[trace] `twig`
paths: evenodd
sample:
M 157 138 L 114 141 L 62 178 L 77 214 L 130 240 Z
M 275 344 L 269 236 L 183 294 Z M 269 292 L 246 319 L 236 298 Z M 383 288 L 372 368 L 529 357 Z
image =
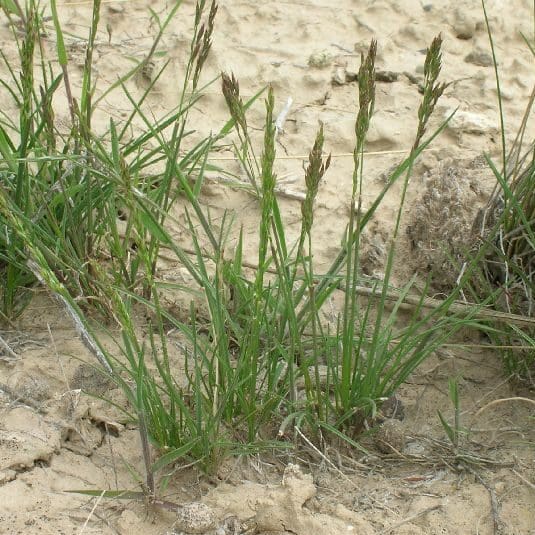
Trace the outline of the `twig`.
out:
M 306 437 L 296 425 L 294 428 L 297 433 L 307 444 L 310 447 L 341 476 L 345 480 L 353 486 L 356 484 L 345 474 L 326 456 Z
M 499 517 L 499 506 L 496 495 L 494 491 L 480 475 L 472 468 L 470 466 L 466 466 L 466 469 L 471 472 L 474 476 L 485 488 L 489 494 L 491 506 L 491 510 L 493 521 L 493 530 L 495 535 L 501 534 L 501 521 Z
M 442 508 L 442 504 L 438 504 L 427 508 L 419 512 L 396 523 L 382 531 L 380 535 L 385 535 L 405 524 L 411 522 L 416 519 L 427 514 L 428 513 L 436 510 Z
M 0 336 L 0 347 L 7 353 L 7 357 L 0 357 L 3 360 L 19 360 L 18 356 L 11 348 L 1 335 Z
M 468 313 L 473 312 L 473 318 L 481 320 L 486 319 L 506 323 L 510 323 L 523 326 L 535 326 L 535 318 L 485 309 L 481 309 L 474 313 L 471 309 L 475 306 L 468 303 L 458 302 L 451 303 L 447 313 Z M 413 295 L 405 295 L 402 300 L 402 304 L 411 307 L 434 308 L 438 308 L 444 304 L 444 301 L 427 297 L 423 298 Z M 357 286 L 354 291 L 360 295 L 380 298 L 382 294 L 380 288 L 372 288 Z M 389 301 L 398 301 L 400 296 L 400 292 L 396 290 L 387 290 L 385 298 Z
M 510 433 L 514 432 L 519 433 L 523 430 L 521 427 L 508 426 L 510 427 L 500 427 L 478 428 L 469 428 L 470 433 Z
M 474 416 L 474 420 L 476 418 L 483 412 L 487 409 L 493 406 L 504 402 L 515 401 L 523 401 L 535 405 L 535 400 L 523 397 L 512 397 L 510 398 L 505 398 L 492 401 L 487 404 L 478 410 Z
M 92 517 L 95 510 L 99 504 L 103 497 L 106 491 L 104 490 L 103 490 L 95 502 L 91 510 L 82 527 L 78 535 L 82 535 L 86 528 L 91 517 Z
M 534 490 L 535 490 L 535 484 L 526 479 L 526 478 L 516 471 L 517 470 L 512 469 L 512 472 L 518 477 L 527 485 Z

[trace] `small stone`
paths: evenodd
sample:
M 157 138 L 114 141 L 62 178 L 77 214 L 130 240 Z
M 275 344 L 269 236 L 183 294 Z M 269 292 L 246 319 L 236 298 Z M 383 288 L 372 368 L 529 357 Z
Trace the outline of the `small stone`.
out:
M 177 530 L 189 534 L 203 534 L 210 530 L 214 529 L 216 524 L 216 518 L 212 508 L 203 503 L 197 502 L 192 502 L 180 506 L 177 512 L 177 519 L 173 526 L 175 533 Z
M 376 74 L 376 79 L 378 82 L 391 83 L 398 81 L 399 73 L 391 71 L 377 71 Z
M 470 134 L 479 134 L 477 135 L 495 133 L 497 130 L 497 124 L 485 116 L 474 112 L 458 110 L 457 111 L 450 120 L 447 127 L 459 134 L 467 133 Z M 452 110 L 447 110 L 443 117 L 447 117 L 451 114 Z
M 374 436 L 375 445 L 381 452 L 386 454 L 390 453 L 399 452 L 403 450 L 405 443 L 405 435 L 403 426 L 397 419 L 387 419 L 380 427 Z
M 321 52 L 316 52 L 310 55 L 308 59 L 308 66 L 314 68 L 320 69 L 325 68 L 331 65 L 333 59 L 332 55 L 324 51 L 319 51 Z
M 341 86 L 346 84 L 347 82 L 346 76 L 346 72 L 345 68 L 341 67 L 337 67 L 334 72 L 332 76 L 332 81 L 333 85 L 337 85 Z
M 464 59 L 465 62 L 473 64 L 477 66 L 485 67 L 489 67 L 493 65 L 493 61 L 492 56 L 488 53 L 484 51 L 480 50 L 474 50 L 467 55 Z

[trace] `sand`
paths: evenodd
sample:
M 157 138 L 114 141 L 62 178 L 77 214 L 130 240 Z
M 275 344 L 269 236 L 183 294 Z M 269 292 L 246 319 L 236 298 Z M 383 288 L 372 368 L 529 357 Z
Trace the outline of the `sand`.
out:
M 352 79 L 372 38 L 378 39 L 376 110 L 366 148 L 364 205 L 372 201 L 384 183 L 384 176 L 410 148 L 416 127 L 425 49 L 437 34 L 444 36 L 442 80 L 451 83 L 438 105 L 430 128 L 436 127 L 456 108 L 456 117 L 416 164 L 403 221 L 395 280 L 400 283 L 440 262 L 432 252 L 448 230 L 457 235 L 468 232 L 478 207 L 484 204 L 495 182 L 481 156 L 500 157 L 500 128 L 495 77 L 482 10 L 479 0 L 325 1 L 220 1 L 212 50 L 202 79 L 207 82 L 223 70 L 238 77 L 243 99 L 251 96 L 267 84 L 274 86 L 277 114 L 293 99 L 277 145 L 281 205 L 291 236 L 299 231 L 300 205 L 295 199 L 304 193 L 303 167 L 320 121 L 325 125 L 326 151 L 332 153 L 332 164 L 320 188 L 315 215 L 314 239 L 319 269 L 337 254 L 349 206 L 358 86 Z M 496 350 L 450 348 L 426 362 L 399 391 L 407 414 L 402 424 L 407 455 L 418 451 L 436 462 L 419 464 L 398 454 L 383 455 L 369 442 L 370 456 L 320 458 L 309 452 L 298 460 L 277 456 L 230 460 L 210 479 L 191 468 L 176 471 L 166 492 L 166 499 L 179 503 L 202 501 L 210 507 L 220 533 L 367 534 L 535 534 L 535 481 L 533 411 L 529 404 L 511 401 L 493 405 L 474 420 L 477 410 L 489 402 L 516 395 L 507 382 Z M 124 460 L 142 472 L 137 432 L 117 411 L 79 391 L 106 389 L 79 361 L 93 362 L 63 312 L 45 295 L 39 295 L 13 329 L 1 331 L 19 359 L 0 358 L 0 533 L 164 534 L 174 529 L 175 516 L 134 501 L 94 500 L 65 490 L 137 488 Z M 520 34 L 532 35 L 533 14 L 526 0 L 488 0 L 487 5 L 499 65 L 508 142 L 514 138 L 535 80 L 532 58 Z M 104 2 L 95 58 L 99 93 L 147 55 L 157 30 L 148 8 L 163 17 L 172 3 L 162 0 Z M 189 47 L 194 2 L 186 0 L 162 39 L 149 79 L 166 60 L 171 62 L 145 103 L 148 116 L 161 117 L 176 105 Z M 460 375 L 463 419 L 477 431 L 472 434 L 474 451 L 491 456 L 497 463 L 474 474 L 440 462 L 444 454 L 424 437 L 445 438 L 435 411 L 451 415 L 446 380 Z M 226 208 L 236 212 L 236 226 L 244 224 L 246 260 L 254 263 L 257 212 L 255 199 L 218 183 L 217 173 L 203 191 L 203 201 L 216 216 Z M 401 190 L 396 185 L 387 196 L 366 237 L 365 269 L 369 275 L 380 277 Z M 59 7 L 70 53 L 70 74 L 75 91 L 80 89 L 84 41 L 90 21 L 91 2 L 64 2 Z M 190 115 L 195 139 L 219 129 L 228 117 L 218 81 L 213 83 Z M 94 121 L 96 131 L 106 130 L 110 116 L 119 122 L 129 115 L 129 101 L 117 90 L 103 99 Z M 0 46 L 9 59 L 16 58 L 16 49 L 4 19 L 0 19 Z M 247 120 L 260 139 L 265 110 L 260 99 L 251 110 Z M 230 150 L 219 152 L 212 162 L 241 174 Z M 141 96 L 149 80 L 138 77 L 127 85 L 134 96 Z M 55 116 L 67 124 L 70 118 L 64 102 L 58 97 Z M 181 271 L 171 264 L 160 269 L 162 278 L 176 277 Z M 492 521 L 491 498 L 498 504 L 499 527 Z M 477 333 L 463 333 L 466 342 L 482 343 Z M 286 464 L 291 460 L 302 465 L 288 474 Z M 43 40 L 53 53 L 53 31 Z M 176 227 L 177 240 L 184 233 Z

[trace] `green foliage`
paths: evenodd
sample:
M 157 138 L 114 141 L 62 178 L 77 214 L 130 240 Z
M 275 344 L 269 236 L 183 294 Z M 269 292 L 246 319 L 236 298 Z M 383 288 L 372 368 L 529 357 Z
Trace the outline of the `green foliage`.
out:
M 439 410 L 438 415 L 442 425 L 451 443 L 456 450 L 459 446 L 459 438 L 462 432 L 460 424 L 460 403 L 458 389 L 458 381 L 455 379 L 450 379 L 448 384 L 449 388 L 449 395 L 454 407 L 454 424 L 450 425 Z
M 455 290 L 434 308 L 425 307 L 426 291 L 414 298 L 411 279 L 391 302 L 391 279 L 396 260 L 396 243 L 414 162 L 446 125 L 426 137 L 429 120 L 446 86 L 440 82 L 441 38 L 434 39 L 425 56 L 423 93 L 412 150 L 393 172 L 367 210 L 363 210 L 364 148 L 375 105 L 375 64 L 377 45 L 373 40 L 359 70 L 354 159 L 348 222 L 340 251 L 324 274 L 314 266 L 314 204 L 321 180 L 329 169 L 330 157 L 323 154 L 324 132 L 320 124 L 305 171 L 306 195 L 301 208 L 301 232 L 294 244 L 289 241 L 277 197 L 275 96 L 268 87 L 262 154 L 257 158 L 246 114 L 264 90 L 243 103 L 235 76 L 222 74 L 222 89 L 231 117 L 219 132 L 190 144 L 190 111 L 201 97 L 200 75 L 210 49 L 218 5 L 197 1 L 190 53 L 176 109 L 157 121 L 145 113 L 143 104 L 166 66 L 156 74 L 140 98 L 134 99 L 125 83 L 143 68 L 142 62 L 95 98 L 92 64 L 101 1 L 94 1 L 81 94 L 73 97 L 68 77 L 69 64 L 55 2 L 51 2 L 61 74 L 55 74 L 40 45 L 40 22 L 35 1 L 30 0 L 21 14 L 16 3 L 4 2 L 2 8 L 23 18 L 26 30 L 18 41 L 20 65 L 12 66 L 2 57 L 12 77 L 12 88 L 1 82 L 20 110 L 18 121 L 4 114 L 0 126 L 0 255 L 2 315 L 13 319 L 28 304 L 28 290 L 38 280 L 59 299 L 105 372 L 119 385 L 128 403 L 128 415 L 139 424 L 146 475 L 143 492 L 155 496 L 157 474 L 183 458 L 211 471 L 228 455 L 291 447 L 286 429 L 303 428 L 319 442 L 326 436 L 358 448 L 355 438 L 381 405 L 433 351 L 464 326 L 474 327 L 478 307 L 451 307 L 466 281 L 472 281 L 484 252 L 476 254 Z M 209 157 L 216 144 L 234 130 L 234 150 L 250 182 L 246 189 L 258 200 L 258 264 L 252 271 L 245 268 L 242 231 L 232 255 L 227 254 L 229 237 L 233 235 L 232 214 L 226 212 L 216 227 L 200 199 Z M 401 196 L 383 279 L 370 288 L 361 276 L 361 236 L 390 189 L 401 180 Z M 188 318 L 174 316 L 164 305 L 165 290 L 179 285 L 157 281 L 156 272 L 162 248 L 189 272 L 195 284 L 185 290 L 192 298 Z M 517 190 L 496 172 L 507 198 L 507 214 L 517 219 L 507 232 L 521 228 L 527 245 L 533 246 L 530 183 Z M 100 98 L 114 90 L 122 90 L 131 105 L 131 113 L 121 126 L 111 118 L 107 132 L 97 136 L 90 120 Z M 72 115 L 69 134 L 60 134 L 54 120 L 52 99 L 62 87 Z M 191 242 L 188 251 L 171 237 L 172 209 L 180 198 Z M 326 322 L 322 314 L 325 303 L 340 290 L 345 301 L 333 325 Z M 112 318 L 122 329 L 114 351 L 104 348 L 99 338 Z M 454 427 L 439 415 L 451 442 L 457 445 L 459 434 L 457 385 L 449 384 L 457 415 Z M 154 14 L 159 30 L 148 56 L 152 55 L 181 3 L 176 2 L 163 22 Z M 181 357 L 171 356 L 167 328 L 172 327 L 184 341 Z M 417 303 L 402 323 L 399 317 L 400 306 L 410 297 Z M 151 318 L 142 331 L 134 319 L 139 307 Z M 134 121 L 143 124 L 143 132 L 130 139 L 126 134 Z M 40 90 L 36 90 L 34 64 L 40 69 Z M 87 315 L 94 310 L 104 313 L 90 322 Z M 527 343 L 533 345 L 533 336 L 519 330 Z
M 189 134 L 185 127 L 189 111 L 198 99 L 198 74 L 205 60 L 213 26 L 214 7 L 201 43 L 203 48 L 188 63 L 189 78 L 185 79 L 177 108 L 165 118 L 155 121 L 144 114 L 142 105 L 160 72 L 138 101 L 133 100 L 124 83 L 129 77 L 122 77 L 121 86 L 132 105 L 132 112 L 120 130 L 111 119 L 109 130 L 101 137 L 93 133 L 91 123 L 93 108 L 92 56 L 99 19 L 100 2 L 95 2 L 89 34 L 79 109 L 73 96 L 68 77 L 68 59 L 55 3 L 51 4 L 56 33 L 57 54 L 63 74 L 56 75 L 40 44 L 40 21 L 36 1 L 27 2 L 24 19 L 26 28 L 22 41 L 14 32 L 19 47 L 21 78 L 16 75 L 16 67 L 3 60 L 12 77 L 10 89 L 7 83 L 2 83 L 20 110 L 18 123 L 5 114 L 0 125 L 0 174 L 3 178 L 1 192 L 33 226 L 32 235 L 53 271 L 73 296 L 82 301 L 91 300 L 91 304 L 107 316 L 113 316 L 104 287 L 109 281 L 96 276 L 97 271 L 105 271 L 115 282 L 135 291 L 141 286 L 144 296 L 150 296 L 161 239 L 155 229 L 164 223 L 168 213 L 184 186 L 189 188 L 190 176 L 202 177 L 207 155 L 217 136 L 205 138 L 185 151 L 184 141 Z M 34 284 L 34 277 L 25 265 L 24 243 L 18 242 L 0 215 L 0 267 L 3 283 L 0 291 L 3 317 L 12 318 L 20 314 L 29 301 L 28 289 Z M 70 133 L 62 135 L 55 122 L 52 101 L 63 85 L 72 119 Z M 146 131 L 132 139 L 128 139 L 128 129 L 135 119 L 146 124 Z M 146 211 L 131 210 L 137 196 L 148 200 Z M 148 174 L 147 170 L 163 160 L 167 163 L 159 174 Z M 41 80 L 36 91 L 33 72 L 35 62 L 39 65 Z M 178 8 L 179 1 L 161 25 L 162 32 Z M 157 149 L 143 150 L 151 141 L 157 145 Z M 193 39 L 199 41 L 200 28 L 196 26 Z M 170 128 L 172 134 L 167 138 L 163 133 Z
M 501 161 L 498 165 L 487 156 L 487 162 L 496 179 L 497 187 L 479 218 L 472 250 L 468 255 L 469 261 L 475 268 L 467 290 L 476 302 L 488 301 L 496 311 L 526 317 L 525 327 L 520 328 L 509 322 L 503 322 L 497 329 L 487 332 L 495 345 L 501 346 L 506 370 L 510 377 L 533 388 L 535 384 L 535 354 L 534 348 L 535 330 L 535 144 L 534 139 L 527 139 L 529 122 L 532 115 L 535 91 L 531 96 L 526 106 L 523 119 L 514 140 L 509 149 L 506 143 L 506 130 L 498 65 L 492 34 L 484 2 L 482 2 L 494 64 L 501 126 Z M 535 52 L 529 40 L 524 38 L 534 56 Z

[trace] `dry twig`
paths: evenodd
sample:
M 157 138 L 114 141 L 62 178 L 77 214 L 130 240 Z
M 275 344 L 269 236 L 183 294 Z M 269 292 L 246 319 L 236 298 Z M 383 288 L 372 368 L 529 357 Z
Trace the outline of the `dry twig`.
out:
M 19 359 L 18 355 L 14 352 L 8 344 L 3 338 L 4 337 L 0 336 L 0 347 L 4 350 L 7 355 L 5 356 L 1 356 L 0 359 L 10 361 Z
M 386 535 L 390 533 L 403 525 L 412 521 L 431 512 L 441 508 L 443 504 L 436 504 L 438 505 L 431 506 L 400 521 L 387 528 L 381 532 L 381 535 Z

